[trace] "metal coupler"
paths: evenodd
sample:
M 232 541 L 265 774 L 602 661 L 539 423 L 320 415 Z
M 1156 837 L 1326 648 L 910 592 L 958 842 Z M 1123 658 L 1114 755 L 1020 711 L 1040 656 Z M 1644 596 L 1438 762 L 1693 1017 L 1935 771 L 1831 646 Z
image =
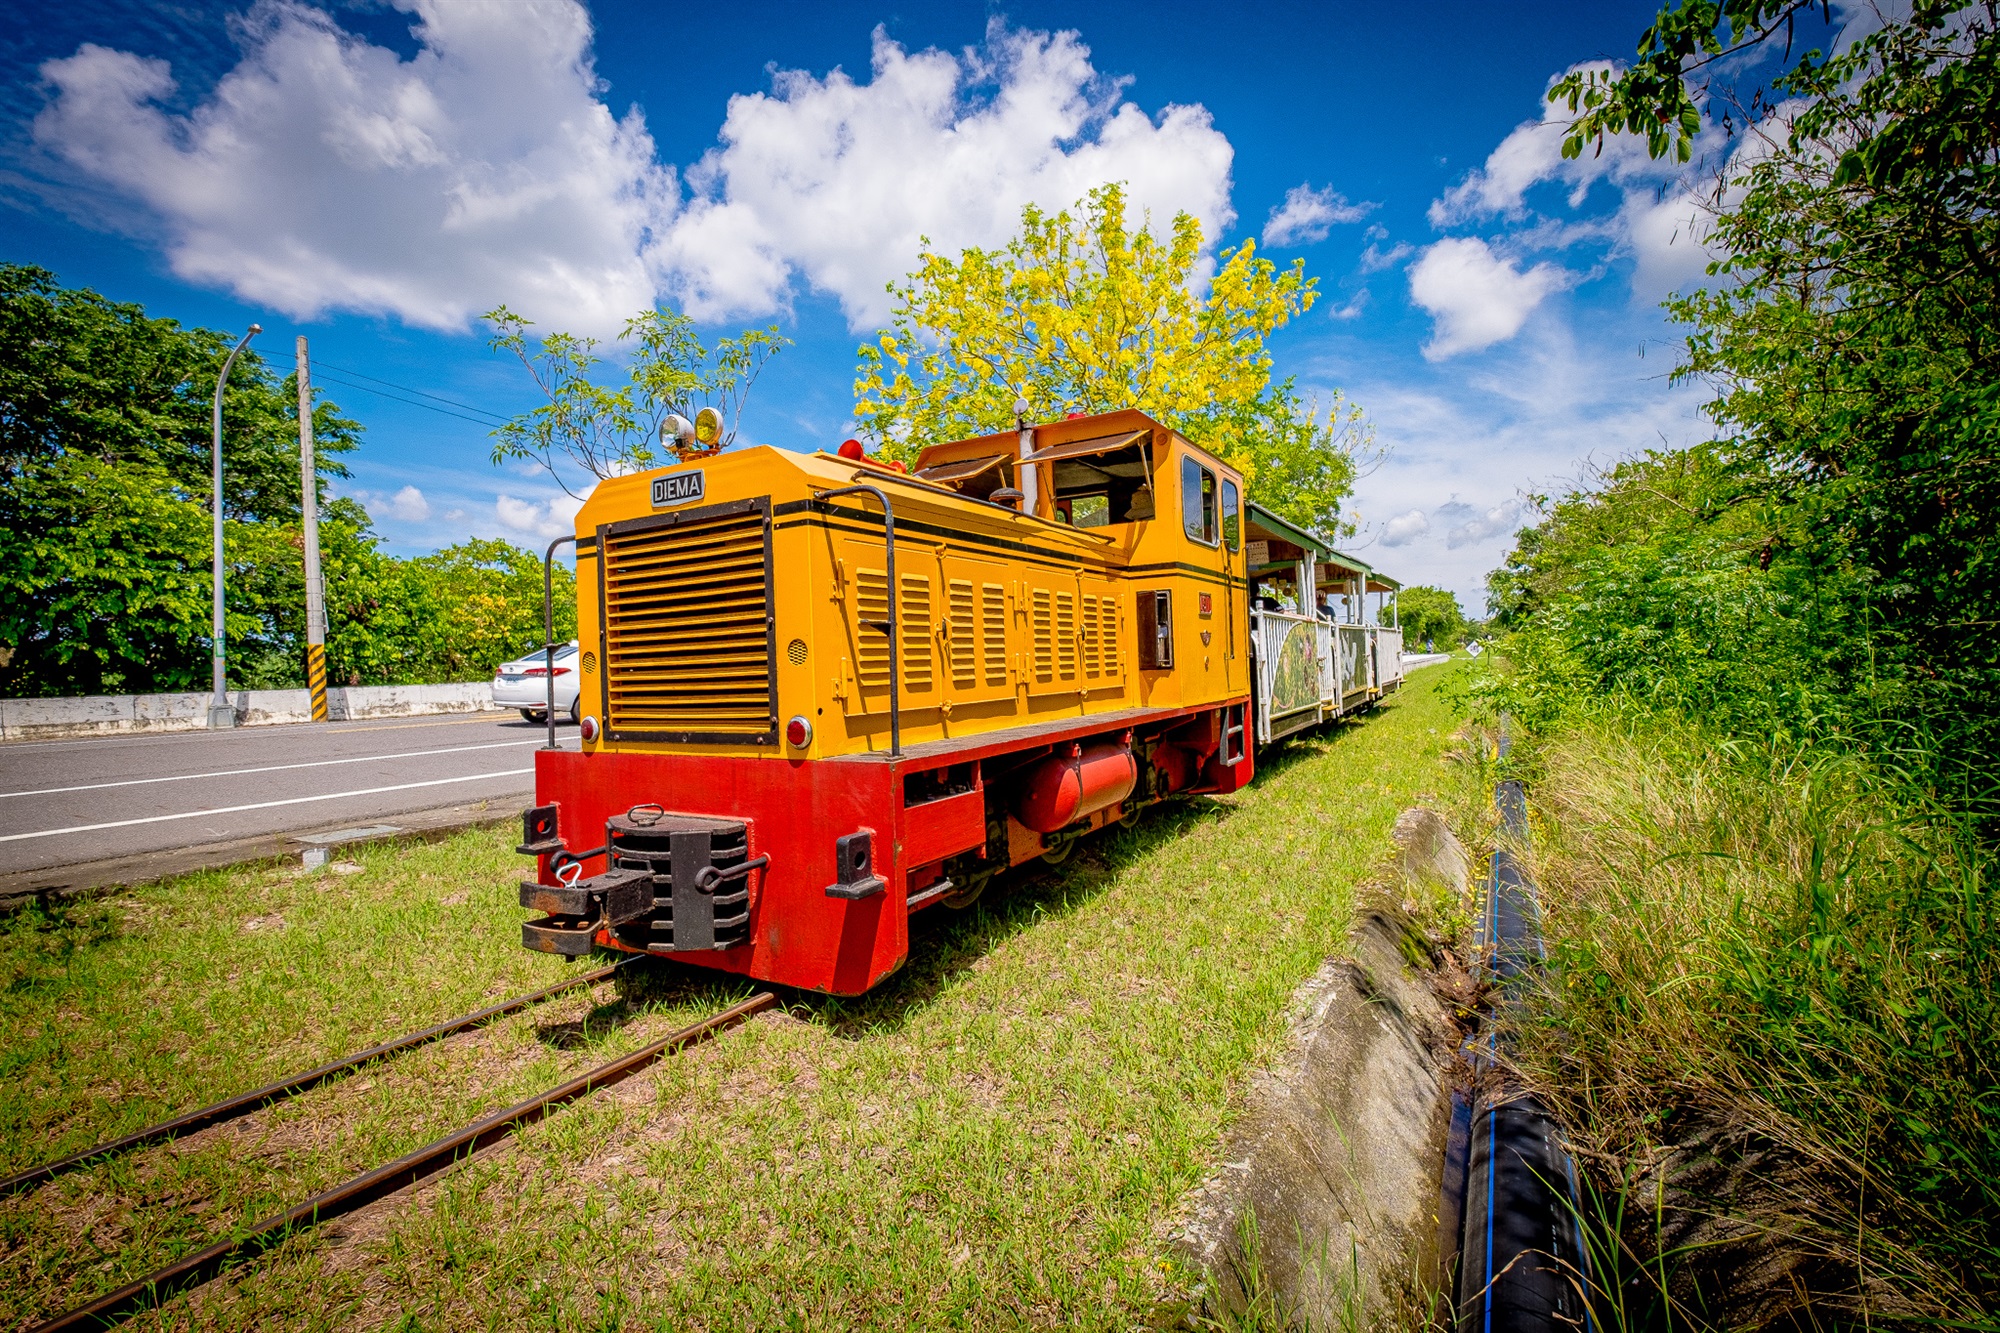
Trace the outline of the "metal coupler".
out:
M 646 916 L 653 908 L 652 874 L 642 869 L 613 869 L 588 878 L 576 878 L 553 885 L 525 881 L 520 884 L 520 906 L 548 914 L 543 920 L 523 923 L 522 945 L 531 950 L 575 957 L 591 952 L 597 931 Z

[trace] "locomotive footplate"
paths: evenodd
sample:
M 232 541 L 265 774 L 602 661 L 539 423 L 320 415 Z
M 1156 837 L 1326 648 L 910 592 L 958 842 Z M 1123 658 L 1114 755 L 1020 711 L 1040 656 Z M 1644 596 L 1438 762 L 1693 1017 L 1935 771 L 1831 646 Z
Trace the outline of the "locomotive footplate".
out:
M 606 821 L 609 864 L 619 872 L 642 871 L 649 879 L 652 896 L 648 912 L 611 927 L 621 944 L 654 952 L 723 951 L 746 943 L 749 935 L 750 873 L 767 862 L 765 857 L 748 858 L 747 828 L 743 822 L 666 812 L 654 806 L 641 806 Z

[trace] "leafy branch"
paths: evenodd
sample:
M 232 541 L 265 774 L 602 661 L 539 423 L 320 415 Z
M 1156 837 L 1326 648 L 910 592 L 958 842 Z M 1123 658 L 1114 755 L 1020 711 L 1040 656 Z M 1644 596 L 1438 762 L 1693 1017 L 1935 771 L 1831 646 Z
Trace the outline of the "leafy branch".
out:
M 670 413 L 691 419 L 701 405 L 718 405 L 726 425 L 715 451 L 730 447 L 736 439 L 749 393 L 768 360 L 789 343 L 773 326 L 718 339 L 712 347 L 704 344 L 687 315 L 656 307 L 629 319 L 616 342 L 632 348 L 625 384 L 612 386 L 597 382 L 598 369 L 607 364 L 593 338 L 555 331 L 530 344 L 531 322 L 502 305 L 483 316 L 493 330 L 490 348 L 515 355 L 547 402 L 494 430 L 493 461 L 528 460 L 543 466 L 568 495 L 577 496 L 564 475 L 565 464 L 600 480 L 662 464 L 662 447 L 678 458 L 692 455 L 686 447 L 660 441 L 661 424 Z

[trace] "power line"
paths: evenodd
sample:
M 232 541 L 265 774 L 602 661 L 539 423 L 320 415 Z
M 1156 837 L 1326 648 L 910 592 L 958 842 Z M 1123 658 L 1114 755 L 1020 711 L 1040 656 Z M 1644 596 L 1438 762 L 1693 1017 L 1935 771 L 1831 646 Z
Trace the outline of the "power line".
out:
M 314 362 L 327 369 L 389 388 L 415 394 L 463 410 L 489 416 L 495 415 L 483 409 L 409 386 L 399 384 L 349 369 L 323 362 Z
M 339 375 L 322 373 L 328 369 L 321 363 L 315 363 L 314 369 L 322 379 L 335 384 L 380 396 L 412 406 L 486 426 L 507 425 L 506 418 L 460 404 L 453 406 L 466 407 L 466 411 L 454 411 L 396 393 L 343 379 Z M 435 395 L 423 394 L 422 397 L 435 398 Z M 418 389 L 407 392 L 422 394 Z M 468 412 L 481 414 L 475 417 Z

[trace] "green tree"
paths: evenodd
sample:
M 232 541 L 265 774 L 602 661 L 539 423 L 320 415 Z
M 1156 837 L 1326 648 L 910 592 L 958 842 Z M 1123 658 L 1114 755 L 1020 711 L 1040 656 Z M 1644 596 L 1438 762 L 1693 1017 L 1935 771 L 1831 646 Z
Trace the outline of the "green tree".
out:
M 1455 593 L 1425 584 L 1401 588 L 1396 598 L 1399 622 L 1404 632 L 1405 652 L 1416 651 L 1427 642 L 1447 651 L 1463 642 L 1469 624 Z
M 48 270 L 0 264 L 0 589 L 0 691 L 25 695 L 199 688 L 208 673 L 211 405 L 216 375 L 234 339 L 218 331 L 186 328 L 85 289 L 63 289 Z M 295 380 L 277 378 L 252 351 L 237 361 L 224 397 L 224 501 L 234 679 L 260 681 L 271 673 L 270 653 L 285 650 L 278 621 L 288 611 L 256 594 L 257 568 L 243 564 L 248 549 L 276 550 L 266 538 L 296 532 L 301 509 Z M 361 428 L 329 402 L 313 407 L 321 483 L 347 474 L 340 457 L 355 448 Z M 330 527 L 367 517 L 330 504 Z
M 731 446 L 739 430 L 747 396 L 767 361 L 789 343 L 773 326 L 704 344 L 686 315 L 658 307 L 628 320 L 617 342 L 630 349 L 626 383 L 611 388 L 592 379 L 604 362 L 595 339 L 563 332 L 548 333 L 531 347 L 528 331 L 533 324 L 502 305 L 483 316 L 494 330 L 488 346 L 515 355 L 547 402 L 494 431 L 493 461 L 521 459 L 538 463 L 572 496 L 568 468 L 598 480 L 662 464 L 672 455 L 659 441 L 661 422 L 671 412 L 691 419 L 701 406 L 718 405 L 726 421 L 719 449 Z
M 1508 652 L 1518 669 L 1501 703 L 1529 726 L 1546 729 L 1575 714 L 1634 708 L 1679 713 L 1740 734 L 1820 742 L 1865 726 L 1868 718 L 1891 711 L 1895 698 L 1866 668 L 1863 588 L 1851 568 L 1821 568 L 1798 554 L 1774 559 L 1775 547 L 1791 540 L 1793 515 L 1763 499 L 1761 473 L 1720 446 L 1653 452 L 1621 464 L 1589 487 L 1556 499 L 1540 523 L 1522 532 L 1506 562 L 1488 578 L 1495 620 L 1509 628 Z
M 1000 250 L 967 249 L 954 259 L 925 249 L 909 280 L 889 288 L 897 300 L 892 327 L 858 349 L 855 414 L 862 430 L 893 456 L 910 457 L 922 444 L 1010 429 L 1017 397 L 1042 416 L 1138 408 L 1205 445 L 1245 473 L 1259 501 L 1328 536 L 1345 533 L 1338 506 L 1352 488 L 1356 456 L 1373 437 L 1359 410 L 1336 394 L 1324 415 L 1287 380 L 1272 382 L 1267 337 L 1314 304 L 1317 289 L 1299 261 L 1285 270 L 1258 256 L 1254 241 L 1222 253 L 1204 296 L 1195 289 L 1205 240 L 1198 219 L 1179 213 L 1163 238 L 1145 221 L 1130 227 L 1123 187 L 1112 183 L 1094 190 L 1074 208 L 1050 215 L 1032 204 L 1023 209 L 1021 233 Z
M 207 502 L 211 491 L 211 408 L 215 382 L 235 338 L 220 331 L 184 328 L 172 319 L 148 317 L 139 305 L 112 301 L 88 289 L 62 289 L 53 273 L 31 266 L 0 264 L 0 482 L 36 463 L 78 455 L 112 463 L 144 463 L 160 467 L 177 495 Z M 224 513 L 248 521 L 296 519 L 300 514 L 296 378 L 274 376 L 252 346 L 239 357 L 224 395 Z M 357 448 L 361 428 L 329 402 L 314 402 L 316 456 L 322 480 L 347 477 L 342 457 Z
M 329 673 L 335 679 L 368 684 L 476 680 L 543 639 L 543 566 L 540 556 L 506 542 L 475 539 L 422 557 L 399 561 L 356 549 L 329 556 L 329 602 L 338 611 L 328 643 Z M 553 576 L 553 608 L 558 639 L 574 636 L 576 615 L 574 574 L 558 565 Z
M 1893 683 L 1899 710 L 1884 725 L 1927 729 L 1939 783 L 1964 795 L 1989 795 L 2000 782 L 2000 505 L 2000 49 L 1995 4 L 1922 1 L 1830 53 L 1789 44 L 1796 21 L 1820 9 L 1794 0 L 1698 0 L 1661 11 L 1629 70 L 1572 75 L 1551 90 L 1577 113 L 1564 149 L 1574 156 L 1609 134 L 1644 132 L 1654 155 L 1687 157 L 1699 125 L 1698 104 L 1744 106 L 1747 130 L 1763 140 L 1724 181 L 1710 243 L 1726 256 L 1712 268 L 1721 283 L 1670 305 L 1691 330 L 1681 375 L 1709 381 L 1721 445 L 1765 518 L 1759 567 L 1797 566 L 1817 576 L 1849 575 L 1857 609 L 1845 674 Z M 1760 100 L 1690 83 L 1719 69 L 1758 69 L 1739 54 L 1782 38 L 1788 42 L 1774 90 L 1793 100 L 1787 118 L 1765 117 Z

